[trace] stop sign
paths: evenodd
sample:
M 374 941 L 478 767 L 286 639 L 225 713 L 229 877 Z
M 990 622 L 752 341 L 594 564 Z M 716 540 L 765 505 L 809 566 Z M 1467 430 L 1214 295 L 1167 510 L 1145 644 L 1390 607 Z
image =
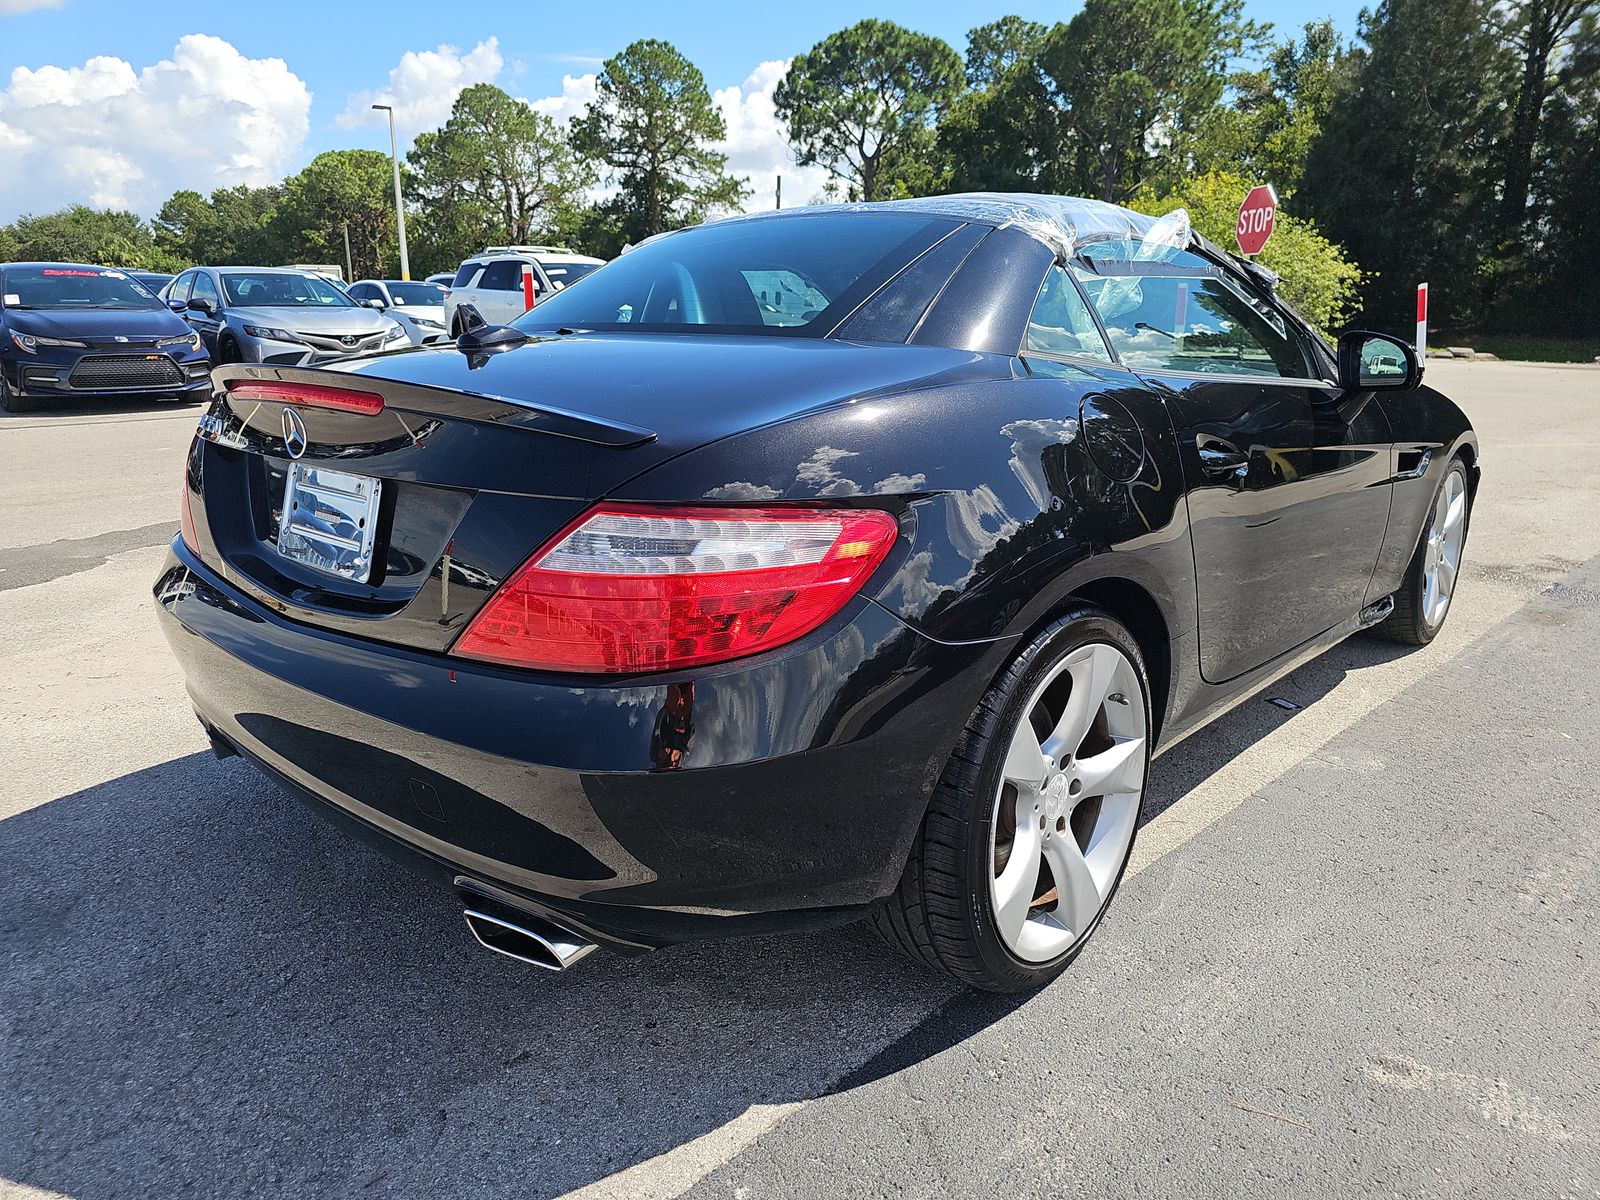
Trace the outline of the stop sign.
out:
M 1275 192 L 1271 185 L 1258 185 L 1250 190 L 1239 208 L 1236 226 L 1236 240 L 1242 253 L 1248 256 L 1259 254 L 1272 234 L 1275 222 L 1276 198 Z

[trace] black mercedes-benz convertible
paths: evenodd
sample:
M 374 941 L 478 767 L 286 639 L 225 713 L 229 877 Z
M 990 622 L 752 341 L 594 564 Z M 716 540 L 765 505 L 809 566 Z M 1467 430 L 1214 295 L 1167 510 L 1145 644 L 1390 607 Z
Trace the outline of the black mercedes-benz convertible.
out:
M 1182 212 L 1157 220 L 1096 202 L 1025 196 L 967 196 L 765 214 L 704 225 L 647 241 L 504 328 L 471 319 L 458 342 L 307 368 L 225 365 L 185 463 L 181 532 L 155 588 L 162 623 L 218 755 L 243 754 L 294 792 L 442 876 L 480 942 L 507 955 L 560 970 L 598 945 L 633 953 L 683 940 L 871 918 L 893 946 L 974 986 L 1003 991 L 1034 987 L 1063 969 L 1094 931 L 1130 858 L 1151 755 L 1339 639 L 1364 628 L 1413 645 L 1431 641 L 1449 612 L 1478 476 L 1478 442 L 1459 408 L 1425 385 L 1409 344 L 1354 332 L 1332 347 L 1275 295 L 1271 276 L 1192 234 Z

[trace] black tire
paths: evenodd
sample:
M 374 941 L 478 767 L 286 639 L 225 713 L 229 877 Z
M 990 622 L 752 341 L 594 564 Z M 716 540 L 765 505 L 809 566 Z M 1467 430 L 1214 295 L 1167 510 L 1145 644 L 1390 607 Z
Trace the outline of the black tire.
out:
M 35 398 L 21 396 L 11 390 L 5 378 L 3 369 L 0 369 L 0 410 L 12 413 L 21 413 L 34 411 L 40 407 L 40 401 Z
M 935 787 L 924 823 L 896 891 L 878 905 L 871 918 L 878 933 L 893 948 L 970 986 L 1003 994 L 1034 989 L 1056 977 L 1074 960 L 1091 937 L 1115 895 L 1132 850 L 1132 839 L 1097 916 L 1071 946 L 1051 961 L 1031 964 L 1015 956 L 1003 941 L 993 915 L 991 894 L 993 804 L 1012 732 L 1036 686 L 1059 660 L 1088 643 L 1111 643 L 1131 661 L 1139 680 L 1147 730 L 1153 734 L 1148 672 L 1134 637 L 1104 609 L 1085 604 L 1076 606 L 1035 636 L 984 696 L 966 726 Z M 1144 772 L 1147 780 L 1150 736 L 1146 737 Z
M 237 343 L 232 337 L 225 336 L 219 339 L 216 360 L 217 365 L 236 363 L 241 362 L 242 358 Z
M 1390 616 L 1369 630 L 1373 636 L 1405 645 L 1423 646 L 1432 642 L 1447 620 L 1452 604 L 1446 607 L 1437 624 L 1429 624 L 1423 606 L 1426 542 L 1433 508 L 1452 475 L 1460 475 L 1468 508 L 1464 517 L 1467 527 L 1463 537 L 1470 532 L 1472 492 L 1466 466 L 1462 457 L 1453 458 L 1432 499 L 1411 560 L 1404 575 L 1401 587 L 1394 595 L 1394 608 Z

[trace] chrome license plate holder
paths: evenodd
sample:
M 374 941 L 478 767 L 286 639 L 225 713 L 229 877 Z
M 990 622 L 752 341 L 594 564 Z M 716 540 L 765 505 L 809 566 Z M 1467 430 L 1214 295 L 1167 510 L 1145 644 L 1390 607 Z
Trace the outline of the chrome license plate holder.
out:
M 374 478 L 329 469 L 320 465 L 295 462 L 289 465 L 276 543 L 277 552 L 286 559 L 339 578 L 365 584 L 370 578 L 382 482 Z

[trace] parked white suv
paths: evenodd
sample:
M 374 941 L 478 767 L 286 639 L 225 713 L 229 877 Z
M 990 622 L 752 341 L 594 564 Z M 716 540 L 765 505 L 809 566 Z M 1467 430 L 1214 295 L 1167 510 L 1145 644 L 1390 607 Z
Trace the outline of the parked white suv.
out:
M 445 322 L 452 338 L 460 333 L 455 311 L 461 303 L 472 303 L 488 322 L 496 324 L 508 323 L 526 312 L 522 278 L 525 272 L 533 275 L 535 304 L 554 291 L 569 285 L 604 264 L 604 260 L 575 253 L 565 248 L 545 246 L 491 246 L 463 262 L 449 288 L 445 303 Z

